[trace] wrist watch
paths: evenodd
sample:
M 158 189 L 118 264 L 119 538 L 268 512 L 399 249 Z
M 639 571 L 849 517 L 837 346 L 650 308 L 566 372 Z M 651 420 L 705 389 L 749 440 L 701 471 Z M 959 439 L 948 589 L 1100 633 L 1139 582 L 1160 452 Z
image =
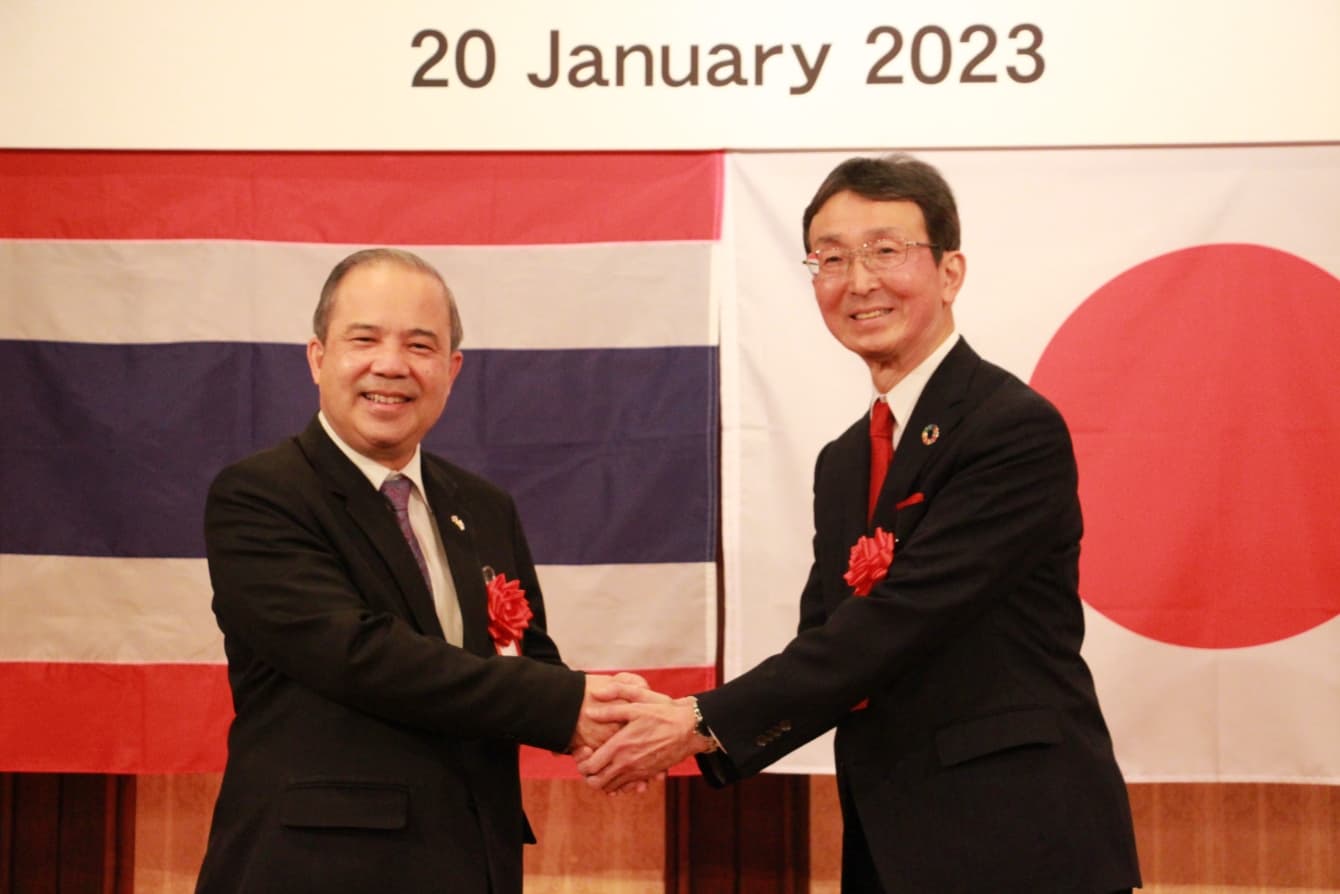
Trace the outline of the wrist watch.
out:
M 710 741 L 711 744 L 705 753 L 710 753 L 719 749 L 720 745 L 718 741 L 708 725 L 701 711 L 696 697 L 691 697 L 691 703 L 695 724 L 695 731 L 697 735 Z

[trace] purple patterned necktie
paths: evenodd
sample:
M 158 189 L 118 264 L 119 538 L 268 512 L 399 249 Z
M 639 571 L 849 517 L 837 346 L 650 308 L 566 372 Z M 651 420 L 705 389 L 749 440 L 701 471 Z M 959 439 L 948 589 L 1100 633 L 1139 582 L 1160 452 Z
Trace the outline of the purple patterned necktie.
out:
M 433 589 L 425 558 L 411 524 L 408 511 L 410 492 L 413 486 L 410 479 L 403 477 L 388 478 L 379 489 L 390 503 L 394 511 L 401 532 L 408 544 L 430 593 Z

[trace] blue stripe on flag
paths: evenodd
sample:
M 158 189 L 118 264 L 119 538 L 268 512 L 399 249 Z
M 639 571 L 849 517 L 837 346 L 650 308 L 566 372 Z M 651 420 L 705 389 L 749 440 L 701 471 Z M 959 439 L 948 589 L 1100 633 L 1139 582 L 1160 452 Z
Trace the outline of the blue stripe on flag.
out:
M 0 553 L 201 558 L 203 501 L 209 482 L 222 466 L 302 430 L 317 405 L 301 346 L 250 343 L 104 344 L 0 340 L 0 375 L 8 386 L 6 424 L 0 440 Z M 714 561 L 716 548 L 717 348 L 692 346 L 642 349 L 470 350 L 442 421 L 427 438 L 426 447 L 510 490 L 517 499 L 536 560 L 547 565 Z

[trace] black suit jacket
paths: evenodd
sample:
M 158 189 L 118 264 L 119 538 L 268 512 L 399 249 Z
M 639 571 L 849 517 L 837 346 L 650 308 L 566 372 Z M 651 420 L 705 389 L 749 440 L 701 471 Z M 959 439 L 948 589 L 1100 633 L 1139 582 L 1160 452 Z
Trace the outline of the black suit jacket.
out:
M 386 501 L 313 420 L 302 435 L 223 470 L 210 488 L 204 527 L 215 612 L 224 637 L 236 717 L 229 731 L 228 757 L 198 886 L 198 892 L 450 892 L 521 894 L 522 843 L 530 834 L 521 806 L 517 754 L 519 742 L 561 751 L 569 744 L 584 692 L 584 676 L 565 667 L 547 633 L 540 588 L 513 501 L 496 487 L 438 458 L 423 454 L 423 476 L 461 606 L 465 648 L 445 643 L 429 591 Z M 524 658 L 496 656 L 488 633 L 484 565 L 521 582 L 535 615 L 523 640 Z
M 860 825 L 886 891 L 908 892 L 1108 892 L 1140 883 L 1129 806 L 1088 668 L 1080 656 L 1084 621 L 1077 589 L 1081 519 L 1072 444 L 1056 409 L 1014 376 L 983 360 L 960 340 L 931 377 L 906 425 L 870 524 L 866 520 L 869 444 L 866 416 L 820 452 L 814 473 L 814 563 L 801 598 L 800 633 L 782 652 L 720 689 L 698 696 L 705 718 L 728 752 L 701 760 L 705 773 L 720 784 L 753 773 L 831 727 L 837 727 L 835 754 L 845 822 Z M 852 545 L 876 526 L 896 534 L 895 556 L 887 576 L 866 598 L 855 598 L 843 579 Z M 866 710 L 849 710 L 865 696 L 871 700 Z

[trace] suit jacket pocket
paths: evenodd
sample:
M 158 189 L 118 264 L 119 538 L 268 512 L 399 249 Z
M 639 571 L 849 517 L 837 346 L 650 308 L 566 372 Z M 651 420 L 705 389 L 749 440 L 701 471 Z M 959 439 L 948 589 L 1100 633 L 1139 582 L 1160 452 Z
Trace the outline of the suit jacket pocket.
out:
M 929 504 L 923 499 L 898 510 L 894 523 L 894 533 L 898 543 L 900 544 L 910 538 L 925 515 Z
M 935 739 L 940 765 L 948 767 L 1001 751 L 1031 745 L 1054 745 L 1061 741 L 1060 725 L 1055 710 L 1051 708 L 1042 707 L 1015 710 L 968 720 L 943 729 L 937 733 Z
M 283 793 L 279 814 L 281 825 L 292 827 L 319 828 L 345 828 L 379 830 L 398 830 L 406 827 L 408 820 L 409 794 L 407 787 L 395 784 L 346 780 L 310 780 L 290 784 Z

